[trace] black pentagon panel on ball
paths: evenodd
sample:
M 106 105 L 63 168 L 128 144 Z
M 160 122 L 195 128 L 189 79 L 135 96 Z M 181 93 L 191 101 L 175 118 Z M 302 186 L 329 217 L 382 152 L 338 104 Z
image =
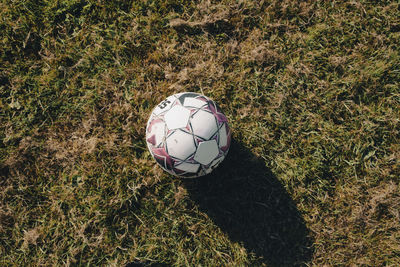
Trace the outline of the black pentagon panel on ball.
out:
M 186 98 L 194 98 L 200 95 L 196 93 L 188 92 L 190 93 L 183 93 L 183 94 L 178 97 L 180 98 L 178 98 L 182 105 L 184 104 L 185 97 Z

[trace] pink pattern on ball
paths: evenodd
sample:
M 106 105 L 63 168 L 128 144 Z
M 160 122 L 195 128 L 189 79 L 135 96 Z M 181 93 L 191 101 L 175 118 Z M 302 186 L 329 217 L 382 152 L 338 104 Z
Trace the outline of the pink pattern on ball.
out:
M 153 148 L 152 150 L 154 157 L 158 162 L 163 163 L 164 168 L 169 169 L 167 170 L 172 170 L 174 163 L 173 159 L 169 156 L 164 147 L 160 147 L 162 148 Z

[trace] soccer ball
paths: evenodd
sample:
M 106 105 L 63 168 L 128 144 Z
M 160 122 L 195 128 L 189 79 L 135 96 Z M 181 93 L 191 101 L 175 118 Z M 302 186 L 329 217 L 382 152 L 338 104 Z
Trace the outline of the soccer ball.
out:
M 146 133 L 146 139 L 148 148 L 152 156 L 162 168 L 171 174 L 182 177 L 197 177 L 205 175 L 209 173 L 221 163 L 227 154 L 229 149 L 231 138 L 231 133 L 227 119 L 224 114 L 220 111 L 215 102 L 204 96 L 196 93 L 188 92 L 171 95 L 159 104 L 152 112 L 147 124 Z

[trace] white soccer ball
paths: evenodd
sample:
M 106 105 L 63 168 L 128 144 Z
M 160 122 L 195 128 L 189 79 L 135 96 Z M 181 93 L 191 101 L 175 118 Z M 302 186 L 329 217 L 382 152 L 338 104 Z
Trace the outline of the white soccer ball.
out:
M 229 149 L 231 138 L 231 133 L 227 119 L 214 102 L 205 96 L 196 93 L 186 92 L 170 96 L 159 104 L 153 111 L 148 121 L 146 131 L 146 139 L 149 150 L 153 157 L 162 168 L 171 174 L 183 177 L 197 177 L 205 175 L 209 173 L 221 163 L 227 154 Z

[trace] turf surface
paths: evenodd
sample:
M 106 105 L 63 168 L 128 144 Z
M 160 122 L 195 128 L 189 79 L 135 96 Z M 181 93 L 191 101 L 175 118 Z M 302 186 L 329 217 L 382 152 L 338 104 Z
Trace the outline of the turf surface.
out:
M 328 266 L 345 265 L 368 266 L 396 266 L 400 261 L 400 7 L 399 1 L 185 1 L 181 0 L 113 1 L 17 1 L 5 0 L 0 2 L 0 266 L 72 265 L 117 266 L 140 263 L 182 266 Z M 230 120 L 234 141 L 226 161 L 209 176 L 193 180 L 178 179 L 170 176 L 157 167 L 145 145 L 145 124 L 153 107 L 169 95 L 184 91 L 194 91 L 207 95 L 217 102 Z

